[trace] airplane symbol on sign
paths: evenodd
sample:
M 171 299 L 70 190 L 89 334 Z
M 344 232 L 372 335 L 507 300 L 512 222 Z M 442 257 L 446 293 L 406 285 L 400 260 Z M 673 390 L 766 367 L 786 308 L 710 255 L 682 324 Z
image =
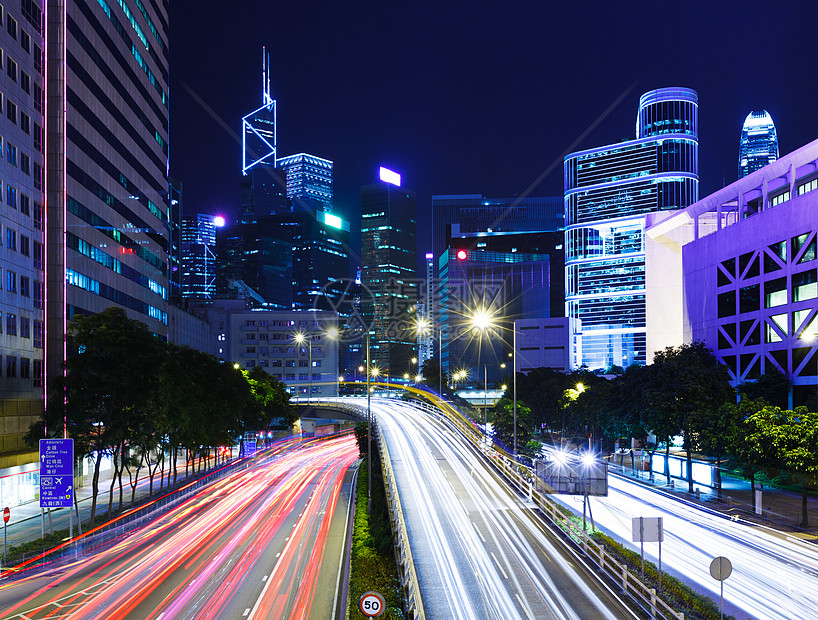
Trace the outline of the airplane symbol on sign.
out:
M 56 482 L 57 485 L 61 484 L 62 478 L 55 478 Z

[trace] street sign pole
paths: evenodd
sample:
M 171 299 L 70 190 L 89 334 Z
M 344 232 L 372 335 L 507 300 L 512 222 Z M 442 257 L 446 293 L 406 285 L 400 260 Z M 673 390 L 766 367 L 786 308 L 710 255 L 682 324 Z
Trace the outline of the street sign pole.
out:
M 3 562 L 3 566 L 7 565 L 6 564 L 7 539 L 7 524 L 10 518 L 10 509 L 7 507 L 5 507 L 3 512 L 4 528 L 4 545 Z
M 710 565 L 710 572 L 712 577 L 720 582 L 720 618 L 723 619 L 723 591 L 724 581 L 732 574 L 732 565 L 728 558 L 720 556 L 713 559 Z

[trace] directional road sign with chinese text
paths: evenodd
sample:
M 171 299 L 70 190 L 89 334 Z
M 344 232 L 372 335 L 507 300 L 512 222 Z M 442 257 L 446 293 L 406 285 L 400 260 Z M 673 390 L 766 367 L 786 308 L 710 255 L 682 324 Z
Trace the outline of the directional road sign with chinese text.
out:
M 73 481 L 74 461 L 73 439 L 40 439 L 40 508 L 48 508 L 71 507 L 74 495 Z

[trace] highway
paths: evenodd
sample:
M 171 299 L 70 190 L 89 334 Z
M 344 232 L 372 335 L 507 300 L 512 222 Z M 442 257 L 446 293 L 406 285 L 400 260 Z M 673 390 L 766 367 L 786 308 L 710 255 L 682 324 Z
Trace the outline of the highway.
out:
M 354 472 L 350 467 L 359 455 L 353 436 L 312 442 L 284 453 L 261 458 L 251 467 L 231 474 L 210 485 L 159 518 L 78 560 L 65 560 L 0 581 L 0 618 L 34 619 L 59 617 L 120 619 L 249 618 L 343 618 L 345 581 L 343 561 Z
M 818 547 L 788 534 L 744 522 L 736 522 L 714 512 L 676 498 L 622 477 L 610 475 L 609 480 L 609 496 L 591 498 L 593 515 L 597 526 L 607 530 L 638 551 L 638 544 L 631 543 L 631 518 L 636 517 L 663 517 L 665 540 L 662 546 L 662 567 L 709 595 L 719 604 L 719 583 L 710 576 L 709 565 L 714 557 L 725 556 L 732 562 L 733 572 L 724 583 L 725 612 L 735 615 L 737 619 L 754 618 L 769 620 L 814 620 L 818 614 Z M 582 497 L 554 496 L 581 513 Z M 658 543 L 645 543 L 645 556 L 656 564 L 658 557 Z
M 635 617 L 613 593 L 597 583 L 591 572 L 544 527 L 529 506 L 512 494 L 481 457 L 448 426 L 429 414 L 400 401 L 372 399 L 372 410 L 388 447 L 406 517 L 409 538 L 427 618 L 475 620 L 498 619 L 607 619 Z

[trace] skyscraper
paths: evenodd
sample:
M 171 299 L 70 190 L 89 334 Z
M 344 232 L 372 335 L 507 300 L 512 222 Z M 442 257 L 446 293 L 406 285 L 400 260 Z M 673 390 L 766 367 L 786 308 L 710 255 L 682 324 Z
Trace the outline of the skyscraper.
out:
M 66 321 L 77 314 L 97 313 L 113 305 L 126 309 L 131 318 L 144 322 L 153 333 L 167 335 L 169 217 L 168 166 L 168 88 L 167 3 L 129 3 L 106 0 L 72 0 L 68 2 L 48 1 L 46 64 L 47 114 L 46 186 L 47 190 L 47 361 L 49 377 L 56 377 L 62 369 Z M 27 0 L 22 5 L 30 10 L 37 5 Z
M 0 28 L 0 46 L 4 50 L 6 71 L 3 88 L 5 114 L 0 115 L 0 157 L 3 161 L 0 189 L 0 202 L 5 202 L 0 219 L 0 239 L 3 257 L 0 266 L 0 326 L 3 335 L 0 353 L 0 403 L 3 413 L 3 426 L 0 432 L 0 450 L 7 465 L 20 465 L 38 457 L 24 454 L 29 449 L 22 440 L 30 424 L 37 420 L 43 409 L 44 311 L 46 275 L 44 261 L 46 256 L 44 242 L 44 162 L 45 158 L 44 109 L 45 67 L 43 63 L 44 35 L 43 13 L 34 2 L 6 3 L 4 28 Z M 4 503 L 11 506 L 34 499 L 33 474 L 8 477 L 4 470 L 0 473 L 6 481 L 32 476 L 30 497 L 20 495 L 12 485 L 3 484 Z
M 181 243 L 182 255 L 181 261 L 182 277 L 181 281 L 182 291 L 182 297 L 186 299 L 209 300 L 214 298 L 216 293 L 215 281 L 216 277 L 215 251 L 216 247 L 216 227 L 213 215 L 203 214 L 184 216 L 182 220 L 181 235 Z
M 276 121 L 276 101 L 271 98 L 270 86 L 269 55 L 263 48 L 262 91 L 262 105 L 242 118 L 242 172 L 240 206 L 240 218 L 243 223 L 250 223 L 263 216 L 281 214 L 291 211 L 292 202 L 287 197 L 286 171 L 277 169 Z
M 779 155 L 778 140 L 775 126 L 772 118 L 766 110 L 750 112 L 745 119 L 741 133 L 739 149 L 738 177 L 741 178 L 763 167 L 776 160 Z
M 361 188 L 362 239 L 362 285 L 364 289 L 363 311 L 365 320 L 370 330 L 371 360 L 383 373 L 402 375 L 409 370 L 411 358 L 416 356 L 416 345 L 414 308 L 417 297 L 417 283 L 415 278 L 416 210 L 415 193 L 401 186 L 400 175 L 381 167 L 378 181 Z
M 279 158 L 277 164 L 286 174 L 286 195 L 294 203 L 294 210 L 298 208 L 331 213 L 333 209 L 333 161 L 304 153 Z
M 662 88 L 641 95 L 636 124 L 636 139 L 569 154 L 564 161 L 565 202 L 566 300 L 567 317 L 581 320 L 582 362 L 592 369 L 646 362 L 645 260 L 644 245 L 645 215 L 651 212 L 684 208 L 698 200 L 698 98 L 695 91 L 684 88 Z

